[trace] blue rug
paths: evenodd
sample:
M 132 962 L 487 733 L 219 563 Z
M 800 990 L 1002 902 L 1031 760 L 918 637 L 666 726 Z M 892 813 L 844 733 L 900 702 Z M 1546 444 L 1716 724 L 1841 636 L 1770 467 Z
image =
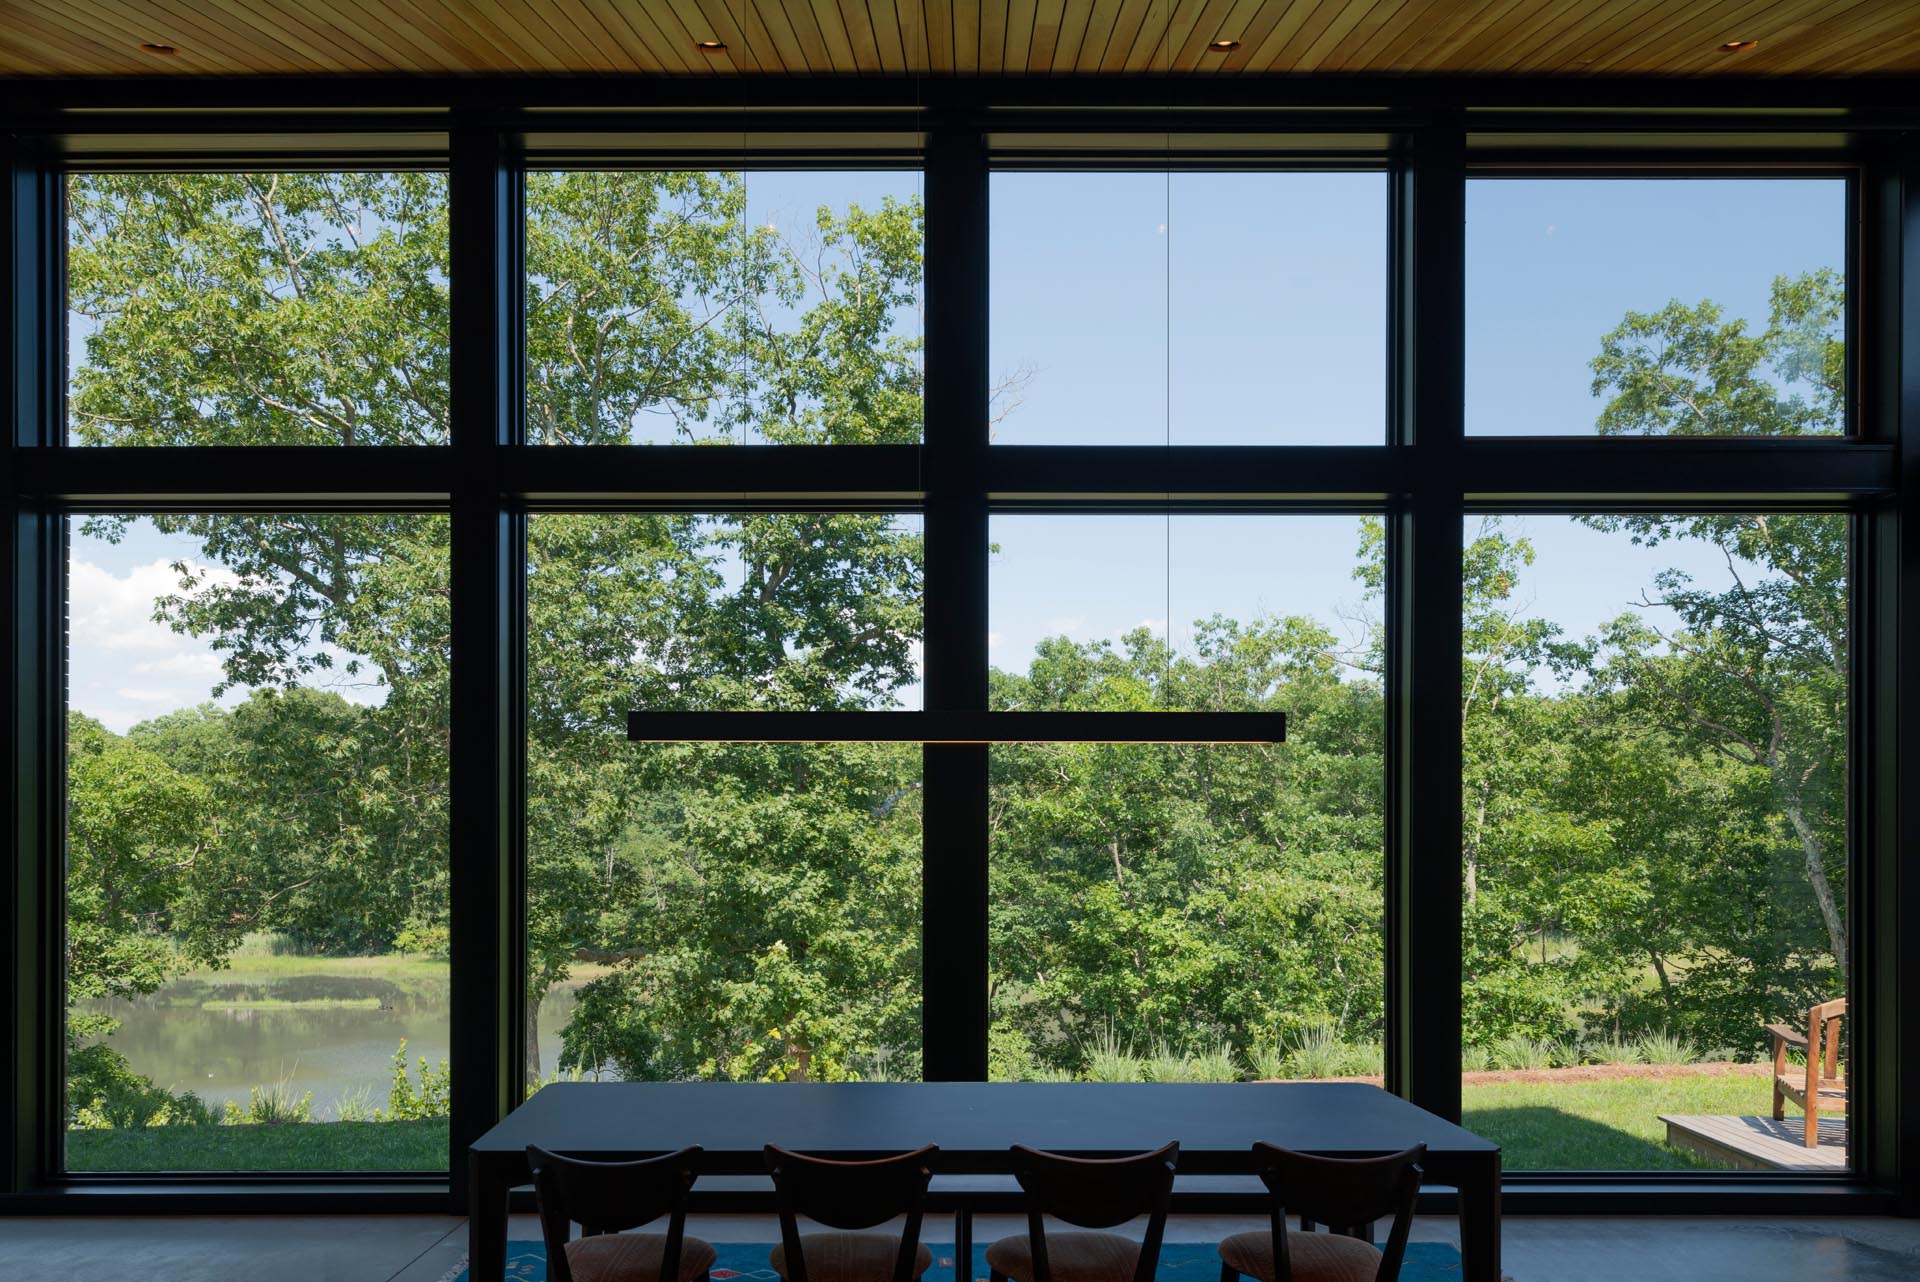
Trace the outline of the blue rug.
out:
M 1214 1243 L 1170 1243 L 1163 1245 L 1156 1282 L 1217 1282 L 1221 1265 Z M 715 1243 L 717 1259 L 711 1271 L 712 1282 L 777 1282 L 777 1274 L 767 1265 L 771 1244 Z M 1409 1244 L 1400 1275 L 1403 1282 L 1457 1282 L 1462 1264 L 1457 1249 L 1449 1243 L 1415 1242 Z M 510 1241 L 505 1282 L 546 1282 L 545 1247 L 538 1241 Z M 953 1244 L 928 1242 L 935 1258 L 933 1267 L 924 1277 L 927 1282 L 953 1282 Z M 985 1282 L 988 1272 L 984 1256 L 986 1243 L 975 1244 L 973 1278 Z M 442 1282 L 470 1282 L 464 1259 Z

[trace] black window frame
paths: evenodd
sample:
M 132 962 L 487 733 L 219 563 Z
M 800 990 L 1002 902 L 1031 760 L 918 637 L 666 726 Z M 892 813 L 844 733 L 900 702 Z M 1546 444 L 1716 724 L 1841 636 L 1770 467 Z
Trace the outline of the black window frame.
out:
M 1920 467 L 1920 144 L 1910 82 L 1626 82 L 1595 112 L 1582 85 L 1547 81 L 888 82 L 454 82 L 50 82 L 9 91 L 4 283 L 9 469 L 8 571 L 11 966 L 4 1002 L 14 1065 L 0 1131 L 0 1210 L 334 1210 L 465 1207 L 465 1147 L 517 1101 L 524 936 L 524 521 L 529 510 L 711 506 L 715 495 L 767 495 L 767 506 L 920 510 L 926 523 L 926 707 L 965 710 L 986 705 L 987 518 L 993 510 L 1142 511 L 1380 510 L 1387 522 L 1387 1087 L 1442 1115 L 1459 1115 L 1459 529 L 1467 511 L 1806 506 L 1853 516 L 1855 671 L 1849 888 L 1854 918 L 1854 1169 L 1844 1177 L 1572 1174 L 1508 1177 L 1509 1210 L 1846 1213 L 1920 1208 L 1920 1021 L 1899 1016 L 1920 992 L 1920 949 L 1900 946 L 1900 926 L 1920 919 L 1920 886 L 1903 848 L 1920 774 L 1920 519 L 1906 519 Z M 288 506 L 445 511 L 452 517 L 454 1091 L 450 1171 L 388 1177 L 354 1173 L 93 1178 L 60 1173 L 63 522 L 75 510 L 252 510 Z M 526 137 L 557 120 L 584 137 L 691 130 L 805 134 L 810 168 L 831 166 L 836 133 L 904 129 L 918 137 L 927 213 L 925 442 L 917 447 L 532 447 L 521 442 L 522 169 L 547 166 Z M 985 430 L 989 136 L 1010 131 L 1219 134 L 1222 144 L 1196 150 L 1222 164 L 1253 119 L 1266 134 L 1341 135 L 1389 170 L 1389 422 L 1385 446 L 989 446 Z M 393 167 L 398 155 L 450 170 L 453 310 L 450 445 L 370 451 L 329 447 L 97 451 L 66 446 L 62 181 L 67 168 Z M 1815 440 L 1465 437 L 1463 340 L 1465 182 L 1475 168 L 1512 162 L 1537 167 L 1682 167 L 1703 175 L 1791 164 L 1853 167 L 1849 338 L 1854 436 Z M 927 1077 L 986 1076 L 986 748 L 928 746 L 926 876 L 923 999 Z M 1255 164 L 1325 161 L 1324 145 L 1310 157 L 1268 147 Z

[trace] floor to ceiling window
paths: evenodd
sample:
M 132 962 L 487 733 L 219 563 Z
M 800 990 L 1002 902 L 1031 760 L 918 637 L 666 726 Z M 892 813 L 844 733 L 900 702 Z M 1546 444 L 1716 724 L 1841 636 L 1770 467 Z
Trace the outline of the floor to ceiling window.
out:
M 60 173 L 65 341 L 16 499 L 46 591 L 17 610 L 57 698 L 22 718 L 57 775 L 30 841 L 51 878 L 45 1121 L 53 1176 L 371 1171 L 443 1178 L 502 1105 L 559 1081 L 1368 1080 L 1448 1112 L 1503 1144 L 1509 1171 L 1724 1173 L 1685 1120 L 1733 1121 L 1793 1146 L 1800 1106 L 1774 1119 L 1775 1026 L 1801 1028 L 1820 1004 L 1872 997 L 1859 960 L 1874 938 L 1863 731 L 1887 701 L 1887 505 L 1900 497 L 1874 407 L 1858 285 L 1862 181 L 1847 168 L 1463 162 L 1434 182 L 1427 136 L 1204 134 L 1132 143 L 945 124 L 840 155 L 832 132 L 650 149 L 641 135 L 526 135 L 486 183 L 448 154 L 170 169 L 120 159 Z M 1824 1109 L 1804 1172 L 1863 1169 L 1858 1095 Z M 1122 714 L 1110 742 L 997 739 L 1019 713 Z M 981 737 L 925 746 L 874 727 L 976 712 Z M 1184 713 L 1250 714 L 1276 733 L 1198 742 L 1179 728 Z M 803 729 L 766 738 L 714 714 L 779 713 Z M 1847 1019 L 1834 1075 L 1854 1078 L 1857 1022 Z
M 997 1078 L 1185 1081 L 1376 1076 L 1383 1070 L 1383 644 L 1379 591 L 1385 556 L 1378 517 L 1315 515 L 1106 515 L 1003 515 L 994 518 L 989 645 L 997 710 L 1285 712 L 1284 744 L 996 745 L 991 754 L 990 1074 Z
M 1845 1169 L 1848 1140 L 1844 1089 L 1831 1092 L 1812 1147 L 1797 1105 L 1780 1106 L 1775 1074 L 1805 1082 L 1806 1047 L 1782 1043 L 1768 1025 L 1808 1032 L 1812 1010 L 1849 997 L 1849 730 L 1853 667 L 1851 529 L 1844 514 L 1660 505 L 1657 461 L 1648 459 L 1649 505 L 1638 510 L 1469 516 L 1463 538 L 1463 1104 L 1467 1123 L 1504 1142 L 1509 1169 L 1727 1169 L 1744 1145 L 1791 1170 Z M 1467 186 L 1467 431 L 1474 435 L 1648 437 L 1842 437 L 1849 432 L 1848 184 L 1835 176 L 1709 177 L 1692 174 L 1617 178 L 1487 177 Z
M 527 537 L 528 743 L 526 1089 L 562 1079 L 827 1081 L 920 1076 L 921 760 L 915 744 L 626 742 L 626 712 L 887 710 L 919 706 L 923 559 L 918 515 L 831 512 L 609 513 L 535 513 Z M 735 446 L 913 444 L 921 439 L 922 216 L 919 175 L 911 172 L 660 171 L 532 172 L 526 192 L 527 433 L 534 443 Z
M 426 1170 L 447 1164 L 449 524 L 442 514 L 275 511 L 98 511 L 68 521 L 65 882 L 66 1162 L 68 1170 Z M 67 184 L 68 444 L 82 447 L 432 446 L 448 439 L 447 180 L 431 171 L 75 174 Z

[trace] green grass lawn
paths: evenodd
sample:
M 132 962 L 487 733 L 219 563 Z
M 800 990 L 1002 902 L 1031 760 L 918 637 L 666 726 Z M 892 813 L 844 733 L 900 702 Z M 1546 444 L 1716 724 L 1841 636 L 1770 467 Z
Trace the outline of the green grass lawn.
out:
M 445 1118 L 421 1121 L 300 1123 L 277 1125 L 168 1126 L 136 1130 L 76 1130 L 67 1132 L 67 1169 L 74 1171 L 314 1170 L 445 1171 L 449 1157 L 449 1129 Z
M 1668 1147 L 1659 1114 L 1766 1115 L 1772 1107 L 1769 1080 L 1758 1076 L 1695 1076 L 1654 1079 L 1471 1084 L 1463 1086 L 1463 1126 L 1502 1145 L 1505 1170 L 1713 1170 L 1724 1166 Z
M 1502 1145 L 1506 1170 L 1673 1170 L 1718 1169 L 1714 1164 L 1667 1147 L 1659 1113 L 1763 1115 L 1770 1106 L 1767 1078 L 1751 1076 L 1475 1084 L 1463 1087 L 1464 1126 Z M 77 1171 L 237 1170 L 445 1170 L 449 1131 L 444 1120 L 427 1121 L 318 1123 L 259 1126 L 162 1127 L 123 1131 L 69 1131 L 67 1168 Z

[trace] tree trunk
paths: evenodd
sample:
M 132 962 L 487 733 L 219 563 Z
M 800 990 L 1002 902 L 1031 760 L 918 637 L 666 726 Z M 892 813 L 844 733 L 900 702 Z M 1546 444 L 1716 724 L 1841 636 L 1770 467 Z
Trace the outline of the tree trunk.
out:
M 525 1036 L 525 1090 L 529 1093 L 537 1087 L 542 1078 L 539 1044 L 539 1010 L 541 994 L 529 993 L 525 1006 L 524 1032 Z
M 1650 950 L 1649 955 L 1657 976 L 1663 998 L 1671 1014 L 1674 1003 L 1671 983 L 1661 955 L 1656 951 Z M 1616 1024 L 1616 1038 L 1618 1033 Z
M 1828 933 L 1830 949 L 1845 983 L 1849 977 L 1849 960 L 1847 931 L 1831 884 L 1826 873 L 1820 840 L 1807 821 L 1797 800 L 1789 796 L 1783 798 L 1783 807 L 1801 843 L 1809 882 Z
M 1464 892 L 1467 905 L 1474 905 L 1477 901 L 1478 885 L 1478 855 L 1485 828 L 1491 783 L 1490 779 L 1483 779 L 1479 787 L 1472 832 L 1466 835 L 1463 844 L 1464 868 Z

